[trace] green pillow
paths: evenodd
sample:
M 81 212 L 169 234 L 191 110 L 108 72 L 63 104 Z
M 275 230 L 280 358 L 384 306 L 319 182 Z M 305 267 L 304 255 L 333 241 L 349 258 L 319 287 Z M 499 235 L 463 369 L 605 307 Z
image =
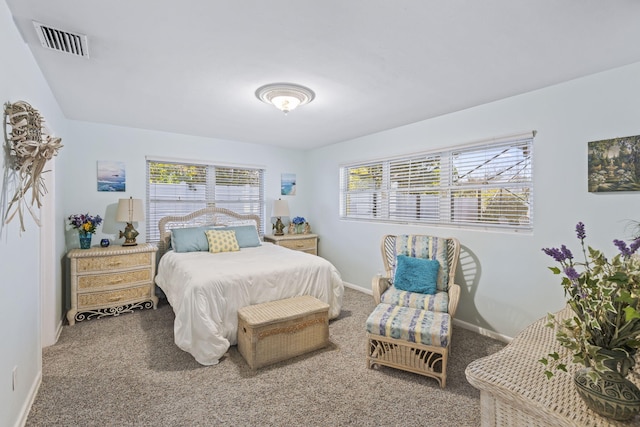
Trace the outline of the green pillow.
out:
M 404 255 L 398 255 L 396 262 L 396 270 L 393 284 L 397 289 L 426 294 L 435 294 L 438 275 L 440 266 L 439 261 L 420 258 L 411 257 Z

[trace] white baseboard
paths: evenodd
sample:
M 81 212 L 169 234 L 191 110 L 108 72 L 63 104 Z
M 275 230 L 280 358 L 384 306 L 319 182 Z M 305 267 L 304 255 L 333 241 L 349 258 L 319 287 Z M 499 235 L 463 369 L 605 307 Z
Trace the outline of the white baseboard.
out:
M 482 328 L 476 325 L 471 324 L 458 319 L 454 319 L 453 322 L 456 325 L 468 330 L 470 330 L 479 334 L 485 336 L 507 343 L 511 342 L 513 338 L 493 331 Z
M 479 334 L 485 336 L 507 343 L 511 342 L 513 338 L 498 333 L 494 331 L 488 330 L 472 324 L 463 321 L 458 319 L 454 319 L 453 323 L 465 329 L 470 330 Z M 343 282 L 345 287 L 370 295 L 373 295 L 372 290 L 361 287 L 347 282 Z
M 374 295 L 373 294 L 371 289 L 366 289 L 356 285 L 346 282 L 343 281 L 344 286 L 348 288 L 353 289 L 360 292 L 370 295 Z
M 16 422 L 15 427 L 25 427 L 26 423 L 29 413 L 34 402 L 38 391 L 42 381 L 42 370 L 40 370 L 33 383 L 29 391 L 28 397 L 23 405 L 21 409 L 20 416 Z
M 63 329 L 63 320 L 61 319 L 58 324 L 55 336 L 55 343 L 57 343 Z

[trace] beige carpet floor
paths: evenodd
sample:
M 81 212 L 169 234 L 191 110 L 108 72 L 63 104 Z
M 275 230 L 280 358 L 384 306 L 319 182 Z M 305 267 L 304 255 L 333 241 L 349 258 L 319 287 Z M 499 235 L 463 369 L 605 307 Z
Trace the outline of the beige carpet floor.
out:
M 132 314 L 87 321 L 64 327 L 58 343 L 43 350 L 43 380 L 27 421 L 27 426 L 382 426 L 476 426 L 480 425 L 479 392 L 466 381 L 464 370 L 471 361 L 498 351 L 505 344 L 454 326 L 446 389 L 441 389 L 434 379 L 389 368 L 365 369 L 365 320 L 374 307 L 372 296 L 346 288 L 342 314 L 330 323 L 331 346 L 254 371 L 250 369 L 235 347 L 215 366 L 201 366 L 188 354 L 176 347 L 173 341 L 173 310 L 165 302 L 156 310 L 139 310 Z

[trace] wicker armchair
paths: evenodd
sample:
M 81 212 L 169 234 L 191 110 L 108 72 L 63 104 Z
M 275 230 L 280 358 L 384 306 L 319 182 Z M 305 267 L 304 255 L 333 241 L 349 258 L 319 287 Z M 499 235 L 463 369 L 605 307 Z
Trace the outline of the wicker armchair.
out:
M 397 252 L 396 245 L 396 239 L 401 236 L 387 235 L 382 238 L 381 249 L 385 272 L 385 276 L 377 275 L 373 277 L 372 284 L 373 296 L 376 304 L 390 301 L 389 294 L 383 299 L 383 294 L 388 291 L 393 292 L 395 291 L 391 283 L 395 270 Z M 447 279 L 447 290 L 437 290 L 436 295 L 443 291 L 447 295 L 440 295 L 446 299 L 447 303 L 446 312 L 453 318 L 457 309 L 460 295 L 460 286 L 454 283 L 455 277 L 455 273 L 460 251 L 460 245 L 458 240 L 454 238 L 436 238 L 446 242 L 446 256 L 443 252 L 443 256 L 446 258 L 446 271 L 445 276 Z M 406 298 L 405 301 L 412 301 L 412 298 Z M 445 263 L 441 261 L 441 265 Z
M 368 343 L 367 348 L 367 367 L 370 368 L 374 365 L 383 365 L 416 373 L 436 379 L 444 389 L 446 382 L 447 361 L 451 339 L 451 322 L 457 308 L 461 287 L 453 282 L 460 249 L 459 242 L 455 239 L 421 235 L 386 235 L 382 241 L 382 254 L 386 272 L 385 276 L 378 275 L 372 280 L 373 294 L 377 306 L 366 321 Z M 435 294 L 412 292 L 401 290 L 394 287 L 391 281 L 395 274 L 397 255 L 437 260 L 439 264 Z

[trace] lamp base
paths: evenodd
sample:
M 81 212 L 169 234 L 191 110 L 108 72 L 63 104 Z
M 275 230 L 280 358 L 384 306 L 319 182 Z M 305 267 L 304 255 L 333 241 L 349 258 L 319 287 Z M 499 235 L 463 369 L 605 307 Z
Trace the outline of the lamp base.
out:
M 125 242 L 121 245 L 124 246 L 133 246 L 137 245 L 136 238 L 137 237 L 139 233 L 135 230 L 132 224 L 133 223 L 127 223 L 127 227 L 126 225 L 124 232 L 122 231 L 119 232 L 119 238 L 125 238 Z
M 272 227 L 275 230 L 274 235 L 276 236 L 280 236 L 284 235 L 284 232 L 283 231 L 285 227 L 280 217 L 277 217 L 276 222 Z

